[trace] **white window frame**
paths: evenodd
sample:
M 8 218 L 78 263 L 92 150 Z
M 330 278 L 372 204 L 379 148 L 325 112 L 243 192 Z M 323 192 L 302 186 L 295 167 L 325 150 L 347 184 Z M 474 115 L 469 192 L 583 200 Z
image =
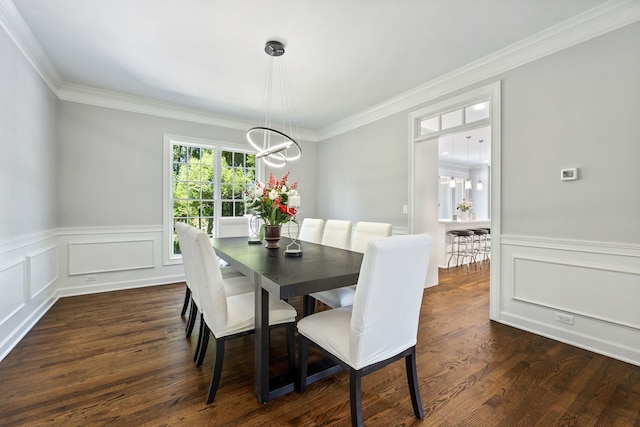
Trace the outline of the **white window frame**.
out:
M 173 207 L 171 202 L 172 198 L 172 143 L 183 143 L 189 145 L 215 150 L 214 169 L 214 175 L 216 182 L 220 181 L 221 151 L 228 151 L 241 152 L 251 154 L 255 154 L 253 150 L 248 150 L 246 145 L 224 141 L 204 139 L 186 136 L 169 134 L 164 134 L 163 139 L 163 216 L 162 250 L 163 265 L 182 264 L 182 255 L 173 253 Z M 214 218 L 218 218 L 221 213 L 221 202 L 220 185 L 216 185 L 215 195 L 214 193 L 215 209 Z M 262 180 L 263 172 L 261 162 L 256 162 L 256 179 Z

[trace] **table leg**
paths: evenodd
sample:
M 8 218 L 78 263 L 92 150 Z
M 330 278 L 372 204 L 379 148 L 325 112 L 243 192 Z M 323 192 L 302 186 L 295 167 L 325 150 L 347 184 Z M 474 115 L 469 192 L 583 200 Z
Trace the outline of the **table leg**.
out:
M 254 273 L 255 293 L 255 334 L 254 357 L 255 392 L 259 402 L 264 403 L 270 400 L 269 385 L 269 296 L 268 292 L 262 288 L 262 275 Z
M 255 324 L 254 367 L 255 393 L 260 403 L 265 403 L 290 392 L 294 391 L 294 383 L 295 377 L 294 372 L 270 378 L 270 357 L 269 353 L 270 349 L 269 306 L 269 292 L 262 288 L 262 276 L 256 273 L 254 274 L 255 292 Z

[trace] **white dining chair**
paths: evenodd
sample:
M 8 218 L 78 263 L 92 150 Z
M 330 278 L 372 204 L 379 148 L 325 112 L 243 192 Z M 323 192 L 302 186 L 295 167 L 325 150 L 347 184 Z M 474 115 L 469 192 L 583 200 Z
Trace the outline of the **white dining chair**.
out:
M 200 318 L 200 325 L 199 334 L 196 347 L 194 354 L 194 361 L 198 362 L 204 355 L 206 348 L 202 348 L 203 323 L 199 281 L 201 279 L 196 268 L 194 250 L 191 240 L 196 236 L 191 234 L 199 230 L 184 223 L 176 223 L 175 229 L 177 233 L 185 270 L 185 275 L 187 282 L 190 305 L 190 311 L 187 321 L 185 332 L 187 339 L 191 336 L 197 319 Z M 253 281 L 249 278 L 238 273 L 227 274 L 230 268 L 221 268 L 221 272 L 223 279 L 223 285 L 227 295 L 235 295 L 253 292 L 255 288 Z
M 340 249 L 350 249 L 352 229 L 352 222 L 345 220 L 327 220 L 325 224 L 322 236 L 321 244 L 327 246 L 336 247 Z M 303 316 L 307 316 L 315 311 L 316 300 L 320 301 L 331 307 L 337 306 L 341 306 L 342 302 L 346 302 L 350 299 L 352 304 L 353 297 L 352 291 L 345 287 L 311 294 L 303 296 Z
M 323 311 L 303 318 L 296 324 L 300 335 L 298 388 L 301 392 L 305 391 L 307 384 L 308 359 L 309 345 L 314 345 L 350 373 L 350 401 L 352 425 L 362 427 L 361 387 L 362 377 L 404 357 L 410 394 L 415 416 L 420 420 L 424 417 L 417 380 L 416 363 L 416 346 L 419 317 L 432 241 L 428 234 L 395 236 L 372 241 L 367 247 L 362 263 L 353 306 Z
M 298 240 L 303 241 L 320 244 L 322 241 L 323 232 L 324 228 L 324 220 L 315 218 L 304 218 L 300 227 L 300 231 L 299 235 Z
M 327 220 L 324 227 L 321 243 L 322 245 L 336 247 L 342 249 L 350 249 L 352 228 L 352 222 L 344 220 Z
M 247 237 L 250 235 L 249 220 L 246 216 L 236 216 L 234 217 L 221 217 L 217 218 L 217 230 L 216 237 L 220 238 L 235 237 Z
M 220 217 L 216 220 L 217 228 L 217 232 L 216 237 L 220 238 L 237 237 L 249 237 L 250 234 L 249 217 L 245 216 L 241 216 L 237 217 Z M 218 260 L 222 268 L 222 273 L 224 278 L 229 278 L 241 275 L 241 273 L 236 270 L 223 260 Z
M 192 303 L 191 290 L 195 283 L 194 273 L 192 273 L 192 268 L 190 264 L 191 260 L 184 254 L 187 250 L 187 243 L 186 230 L 188 226 L 184 223 L 180 222 L 176 222 L 174 227 L 178 238 L 178 242 L 183 262 L 183 267 L 185 271 L 185 283 L 186 283 L 184 300 L 181 312 L 181 316 L 184 316 L 190 304 Z M 190 337 L 190 332 L 186 335 Z
M 368 244 L 375 239 L 383 237 L 388 237 L 392 235 L 393 227 L 391 223 L 373 222 L 367 222 L 361 221 L 356 223 L 351 244 L 351 250 L 357 252 L 364 253 Z
M 315 310 L 315 299 L 332 308 L 337 308 L 352 305 L 354 300 L 355 292 L 355 285 L 343 287 L 320 292 L 312 294 L 309 299 L 302 299 L 306 303 L 303 307 L 303 315 L 312 314 Z M 365 222 L 361 221 L 356 224 L 351 243 L 351 250 L 357 252 L 364 253 L 368 244 L 373 240 L 378 238 L 391 236 L 393 227 L 391 223 L 371 222 Z
M 199 367 L 206 353 L 206 345 L 203 346 L 203 339 L 204 319 L 202 314 L 201 291 L 203 278 L 198 269 L 199 268 L 197 250 L 195 246 L 195 240 L 198 234 L 196 233 L 205 233 L 191 226 L 187 226 L 186 231 L 187 244 L 185 248 L 187 260 L 187 264 L 192 270 L 191 276 L 193 285 L 192 290 L 192 308 L 187 323 L 187 332 L 186 336 L 190 337 L 195 325 L 196 319 L 200 319 L 199 326 L 199 333 L 193 359 Z M 220 267 L 221 274 L 226 295 L 231 296 L 254 292 L 255 286 L 251 279 L 237 272 L 230 267 Z M 218 265 L 220 265 L 219 259 L 214 251 L 214 259 L 218 260 Z M 229 270 L 233 270 L 230 275 Z
M 207 234 L 199 230 L 193 229 L 188 236 L 194 250 L 197 255 L 195 264 L 198 277 L 197 283 L 199 288 L 203 316 L 201 352 L 198 367 L 202 363 L 210 335 L 213 335 L 216 345 L 216 351 L 214 367 L 206 399 L 206 403 L 211 403 L 215 398 L 219 383 L 224 359 L 225 344 L 227 340 L 253 333 L 255 326 L 255 296 L 254 292 L 235 295 L 227 295 L 217 258 Z M 287 348 L 290 372 L 295 372 L 295 360 L 294 347 L 296 310 L 287 303 L 279 299 L 270 297 L 269 304 L 269 326 L 281 325 L 287 328 Z

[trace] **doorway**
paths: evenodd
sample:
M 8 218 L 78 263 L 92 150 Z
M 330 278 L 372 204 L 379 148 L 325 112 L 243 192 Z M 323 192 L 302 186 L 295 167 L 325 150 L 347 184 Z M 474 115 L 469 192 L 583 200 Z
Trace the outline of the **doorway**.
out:
M 449 207 L 442 206 L 443 177 L 454 178 L 455 186 L 462 185 L 460 195 L 471 194 L 471 188 L 464 188 L 467 180 L 475 181 L 474 197 L 478 198 L 477 181 L 482 181 L 483 190 L 487 196 L 485 209 L 492 236 L 490 285 L 491 317 L 498 312 L 500 248 L 499 208 L 500 201 L 500 81 L 423 108 L 410 114 L 409 163 L 409 233 L 429 233 L 433 238 L 432 254 L 430 258 L 426 286 L 438 285 L 438 266 L 440 262 L 438 254 L 445 250 L 442 227 L 444 215 L 453 215 L 454 207 L 459 203 L 454 192 L 444 196 Z M 478 173 L 471 173 L 470 169 L 461 172 L 462 176 L 456 176 L 451 167 L 440 168 L 440 159 L 446 150 L 440 150 L 438 141 L 454 141 L 448 154 L 454 160 L 449 166 L 455 165 L 455 159 L 464 158 L 467 163 L 471 163 L 473 153 L 477 159 L 478 152 L 471 150 L 471 139 L 475 139 L 474 144 L 481 145 L 480 128 L 490 137 L 486 149 L 490 154 L 490 159 L 482 175 Z M 455 138 L 463 138 L 467 146 L 456 153 Z

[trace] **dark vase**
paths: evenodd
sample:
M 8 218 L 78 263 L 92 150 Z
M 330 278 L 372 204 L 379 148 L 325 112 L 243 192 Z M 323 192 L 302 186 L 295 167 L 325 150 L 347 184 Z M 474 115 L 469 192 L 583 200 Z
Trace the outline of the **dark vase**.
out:
M 265 228 L 265 239 L 267 243 L 265 247 L 269 249 L 276 249 L 280 247 L 279 242 L 281 235 L 281 225 L 274 226 L 266 225 Z

